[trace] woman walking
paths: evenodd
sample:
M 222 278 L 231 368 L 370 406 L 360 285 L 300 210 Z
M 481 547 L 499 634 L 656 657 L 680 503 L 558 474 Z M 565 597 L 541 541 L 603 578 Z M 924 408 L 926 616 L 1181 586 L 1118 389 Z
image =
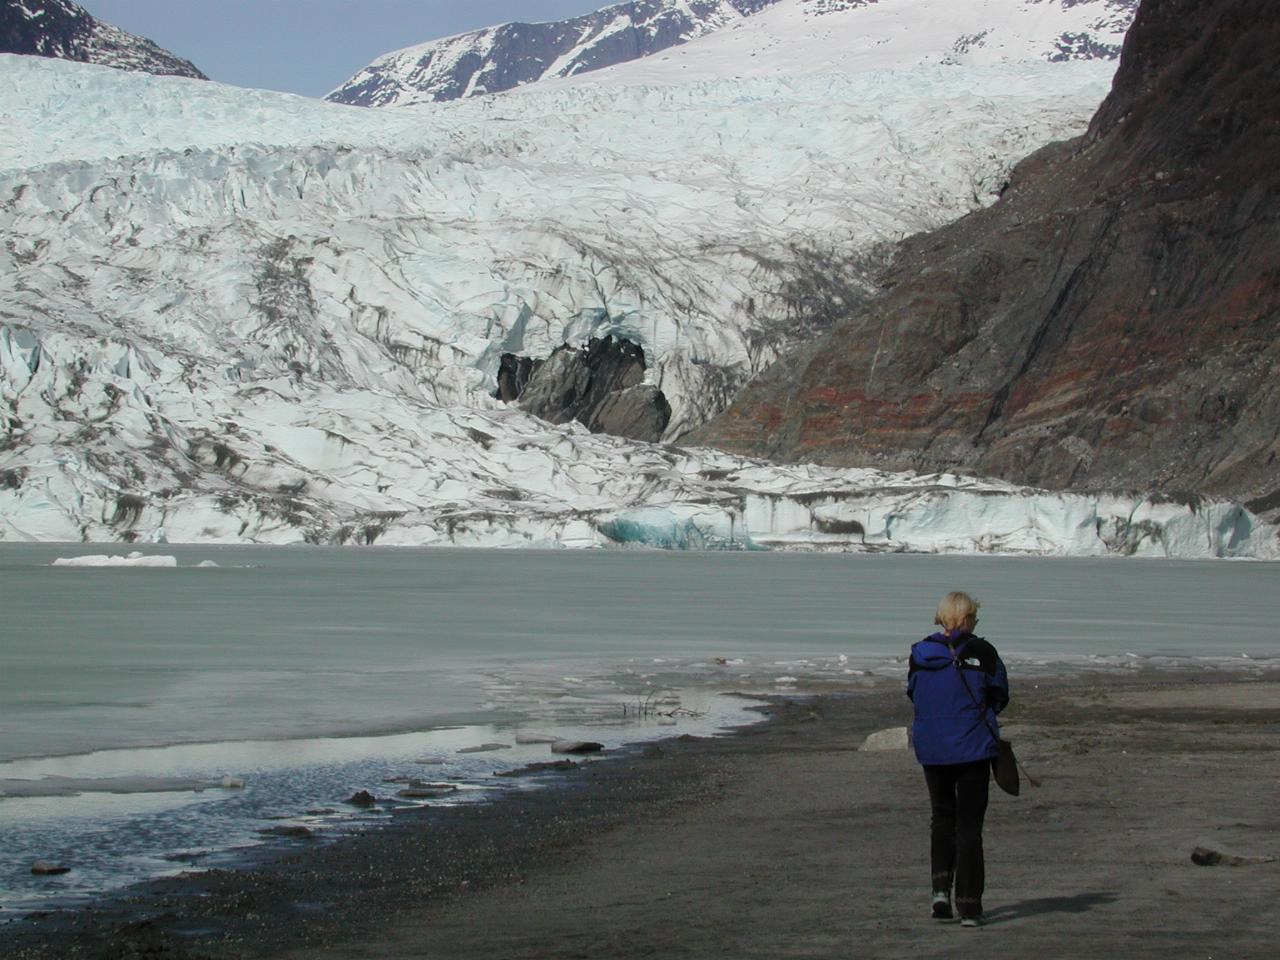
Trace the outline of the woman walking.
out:
M 942 630 L 912 645 L 907 690 L 914 706 L 913 738 L 916 755 L 923 768 L 931 803 L 931 844 L 932 917 L 941 920 L 953 919 L 952 889 L 961 926 L 976 927 L 983 921 L 982 898 L 985 881 L 982 838 L 992 760 L 997 756 L 998 729 L 995 717 L 1009 702 L 1007 672 L 994 646 L 972 633 L 977 621 L 978 602 L 964 592 L 951 592 L 939 604 L 935 622 Z

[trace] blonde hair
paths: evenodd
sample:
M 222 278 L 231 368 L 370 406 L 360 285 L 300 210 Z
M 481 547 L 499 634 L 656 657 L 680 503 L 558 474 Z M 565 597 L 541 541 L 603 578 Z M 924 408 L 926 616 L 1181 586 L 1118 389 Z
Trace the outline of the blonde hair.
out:
M 962 626 L 969 617 L 976 619 L 980 603 L 965 592 L 953 591 L 945 596 L 941 601 L 938 606 L 934 622 L 950 632 Z

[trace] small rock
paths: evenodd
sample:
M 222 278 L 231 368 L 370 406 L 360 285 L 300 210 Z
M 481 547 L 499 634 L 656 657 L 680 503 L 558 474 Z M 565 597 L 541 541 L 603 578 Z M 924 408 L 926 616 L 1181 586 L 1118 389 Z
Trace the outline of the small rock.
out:
M 309 839 L 315 835 L 312 830 L 304 826 L 296 825 L 282 825 L 273 827 L 260 829 L 257 831 L 260 835 L 269 836 L 275 836 L 292 838 Z
M 567 740 L 557 740 L 551 744 L 551 752 L 558 754 L 581 754 L 600 751 L 604 749 L 602 743 L 591 741 Z
M 31 873 L 35 875 L 60 875 L 70 872 L 70 868 L 63 865 L 43 860 L 36 860 L 31 867 Z
M 467 754 L 507 749 L 511 746 L 510 744 L 495 742 L 490 742 L 456 750 L 460 754 Z
M 435 798 L 456 793 L 458 788 L 454 785 L 445 783 L 427 783 L 420 781 L 414 781 L 407 787 L 397 792 L 398 797 L 409 799 L 424 799 Z
M 366 790 L 361 790 L 354 794 L 344 802 L 348 804 L 360 807 L 371 807 L 377 802 L 375 797 Z
M 563 759 L 555 761 L 530 763 L 523 767 L 507 771 L 496 772 L 494 776 L 503 777 L 513 777 L 546 771 L 563 771 L 573 769 L 581 765 L 570 760 Z
M 860 749 L 869 752 L 879 752 L 905 750 L 909 747 L 908 731 L 906 727 L 894 727 L 875 732 L 867 736 Z
M 1193 850 L 1191 857 L 1193 863 L 1203 866 L 1223 865 L 1230 866 L 1241 866 L 1273 862 L 1278 858 L 1266 856 L 1242 856 L 1227 854 L 1205 847 L 1198 847 Z

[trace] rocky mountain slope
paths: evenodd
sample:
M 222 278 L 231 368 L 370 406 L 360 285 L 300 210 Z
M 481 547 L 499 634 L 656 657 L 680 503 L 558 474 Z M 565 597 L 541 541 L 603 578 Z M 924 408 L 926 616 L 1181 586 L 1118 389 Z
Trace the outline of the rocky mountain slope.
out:
M 380 57 L 326 97 L 330 101 L 362 106 L 388 106 L 441 101 L 505 91 L 540 79 L 572 76 L 645 56 L 685 42 L 756 12 L 777 0 L 628 0 L 570 20 L 544 23 L 508 23 L 396 51 Z
M 999 203 L 905 244 L 879 298 L 846 316 L 832 331 L 770 370 L 698 437 L 732 450 L 783 459 L 921 470 L 963 470 L 1039 486 L 1080 490 L 1125 487 L 1236 496 L 1268 515 L 1280 511 L 1280 377 L 1280 100 L 1274 51 L 1280 48 L 1280 9 L 1266 0 L 1146 0 L 1128 37 L 1114 87 L 1084 136 L 1040 150 L 1017 167 Z
M 43 56 L 97 64 L 127 70 L 200 79 L 208 79 L 193 64 L 161 48 L 150 40 L 130 34 L 113 25 L 96 19 L 80 6 L 67 0 L 0 0 L 0 53 Z
M 902 68 L 921 65 L 985 65 L 1034 59 L 1051 61 L 1115 59 L 1139 0 L 631 0 L 573 20 L 540 24 L 511 23 L 397 51 L 379 58 L 328 96 L 332 101 L 367 106 L 390 106 L 440 101 L 499 92 L 531 83 L 575 81 L 648 85 Z

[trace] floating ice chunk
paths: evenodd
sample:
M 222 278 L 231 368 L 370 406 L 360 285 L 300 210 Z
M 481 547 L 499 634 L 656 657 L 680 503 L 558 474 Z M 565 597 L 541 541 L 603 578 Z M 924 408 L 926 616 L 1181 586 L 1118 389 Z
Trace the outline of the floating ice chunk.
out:
M 215 562 L 207 560 L 201 562 L 196 566 L 199 568 L 217 568 L 220 566 Z
M 244 781 L 229 776 L 216 780 L 204 780 L 193 778 L 129 776 L 101 778 L 79 778 L 50 775 L 37 780 L 17 779 L 0 779 L 0 796 L 15 797 L 67 797 L 87 793 L 108 793 L 123 794 L 200 791 L 207 789 L 239 789 L 244 787 Z
M 778 685 L 792 685 L 798 683 L 798 678 L 794 676 L 785 675 L 774 678 L 774 682 Z
M 458 749 L 456 753 L 465 754 L 494 751 L 498 750 L 509 749 L 511 745 L 509 744 L 497 742 L 488 742 Z
M 515 742 L 520 745 L 546 744 L 556 742 L 559 738 L 545 734 L 531 733 L 522 733 L 516 735 Z
M 142 567 L 173 568 L 177 567 L 177 557 L 166 555 L 149 556 L 135 550 L 126 556 L 108 555 L 90 555 L 68 558 L 56 558 L 51 565 L 56 566 L 99 567 Z

